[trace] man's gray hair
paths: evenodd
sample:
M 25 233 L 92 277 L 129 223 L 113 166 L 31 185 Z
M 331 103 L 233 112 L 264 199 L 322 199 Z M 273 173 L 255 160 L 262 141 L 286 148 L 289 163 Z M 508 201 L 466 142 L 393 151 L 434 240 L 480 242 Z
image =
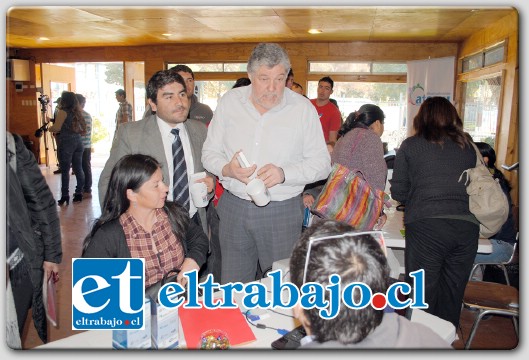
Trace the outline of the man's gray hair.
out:
M 277 65 L 283 65 L 285 69 L 285 75 L 289 72 L 291 65 L 288 55 L 282 47 L 275 43 L 260 43 L 254 48 L 250 57 L 247 65 L 247 69 L 248 73 L 255 74 L 260 66 L 267 66 L 268 68 L 272 68 Z

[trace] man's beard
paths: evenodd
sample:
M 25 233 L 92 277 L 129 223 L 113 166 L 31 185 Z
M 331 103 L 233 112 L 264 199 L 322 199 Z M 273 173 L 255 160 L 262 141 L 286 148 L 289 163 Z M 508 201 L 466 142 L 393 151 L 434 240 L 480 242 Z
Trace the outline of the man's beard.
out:
M 278 105 L 280 101 L 280 96 L 279 94 L 274 92 L 275 93 L 271 93 L 265 94 L 263 95 L 258 98 L 254 98 L 255 102 L 262 107 L 268 110 L 269 110 Z

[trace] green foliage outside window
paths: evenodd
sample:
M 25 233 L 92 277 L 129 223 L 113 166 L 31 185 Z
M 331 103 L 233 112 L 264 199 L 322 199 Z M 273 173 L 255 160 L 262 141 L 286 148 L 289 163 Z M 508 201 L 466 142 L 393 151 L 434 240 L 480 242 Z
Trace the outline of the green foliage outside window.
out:
M 92 120 L 92 144 L 94 144 L 101 140 L 103 140 L 109 137 L 109 133 L 106 127 L 104 127 L 101 121 L 98 117 L 93 117 Z

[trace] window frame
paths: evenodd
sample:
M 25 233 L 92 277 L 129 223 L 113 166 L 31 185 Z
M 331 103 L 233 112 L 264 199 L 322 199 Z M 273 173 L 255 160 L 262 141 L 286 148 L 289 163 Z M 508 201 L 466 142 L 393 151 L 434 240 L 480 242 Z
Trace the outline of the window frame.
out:
M 460 58 L 460 71 L 462 74 L 466 74 L 470 73 L 501 64 L 505 64 L 506 60 L 507 52 L 508 40 L 502 40 L 502 41 L 471 54 L 464 57 Z M 487 55 L 500 48 L 504 49 L 502 59 L 494 63 L 489 64 L 485 64 L 485 60 Z M 465 69 L 465 62 L 473 60 L 474 59 L 479 59 L 479 65 L 473 68 Z
M 307 75 L 317 74 L 328 73 L 328 72 L 317 70 L 311 70 L 311 64 L 314 63 L 342 64 L 367 64 L 370 70 L 363 72 L 353 72 L 333 71 L 332 73 L 333 77 L 341 75 L 350 76 L 364 76 L 369 75 L 373 76 L 382 75 L 389 75 L 398 76 L 407 75 L 407 71 L 401 72 L 374 72 L 373 68 L 375 64 L 397 64 L 406 66 L 406 61 L 345 61 L 319 60 L 308 60 L 307 65 Z
M 246 72 L 236 71 L 226 71 L 226 65 L 231 64 L 242 64 L 247 65 L 247 62 L 233 61 L 221 61 L 187 62 L 180 62 L 166 61 L 165 64 L 165 69 L 168 69 L 179 64 L 184 64 L 192 69 L 194 74 L 220 74 L 218 73 L 226 74 L 230 74 L 242 73 L 246 74 Z M 195 71 L 191 65 L 198 65 L 200 64 L 216 64 L 221 65 L 223 71 Z
M 460 115 L 463 123 L 463 127 L 465 127 L 465 112 L 464 112 L 466 101 L 466 85 L 470 82 L 479 81 L 489 79 L 496 77 L 500 77 L 501 84 L 500 87 L 500 94 L 498 100 L 498 104 L 495 134 L 494 141 L 494 149 L 497 150 L 497 146 L 498 144 L 497 139 L 501 127 L 503 107 L 503 103 L 505 80 L 506 71 L 503 69 L 500 71 L 491 71 L 481 75 L 473 77 L 460 81 L 458 85 L 460 89 L 460 107 L 458 108 L 458 112 Z

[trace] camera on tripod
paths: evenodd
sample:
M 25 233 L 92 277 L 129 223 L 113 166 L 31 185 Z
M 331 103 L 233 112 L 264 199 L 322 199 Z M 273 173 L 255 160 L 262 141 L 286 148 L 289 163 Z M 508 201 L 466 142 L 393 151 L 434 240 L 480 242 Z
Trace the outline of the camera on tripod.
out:
M 42 111 L 46 111 L 47 107 L 48 103 L 49 105 L 50 100 L 49 96 L 44 94 L 41 94 L 38 99 L 38 100 L 41 105 L 41 107 Z
M 43 94 L 39 96 L 38 100 L 41 104 L 45 106 L 48 105 L 48 104 L 50 100 L 48 95 Z
M 50 99 L 48 95 L 42 94 L 38 97 L 38 100 L 41 105 L 41 111 L 44 115 L 47 111 L 47 107 L 50 101 Z M 40 128 L 35 131 L 35 137 L 40 138 L 44 133 L 44 132 L 48 131 L 49 121 L 46 121 Z M 44 121 L 44 116 L 43 119 Z
M 43 137 L 44 143 L 45 152 L 46 166 L 49 166 L 48 141 L 48 136 L 45 135 L 48 130 L 50 122 L 54 123 L 55 119 L 49 119 L 47 115 L 48 111 L 48 106 L 50 102 L 50 96 L 43 94 L 43 87 L 38 87 L 36 92 L 40 93 L 38 100 L 41 106 L 41 112 L 40 123 L 43 125 L 35 131 L 35 137 L 38 138 Z M 52 135 L 51 140 L 55 154 L 57 158 L 57 166 L 59 166 L 57 154 L 57 149 L 55 145 L 55 140 Z

